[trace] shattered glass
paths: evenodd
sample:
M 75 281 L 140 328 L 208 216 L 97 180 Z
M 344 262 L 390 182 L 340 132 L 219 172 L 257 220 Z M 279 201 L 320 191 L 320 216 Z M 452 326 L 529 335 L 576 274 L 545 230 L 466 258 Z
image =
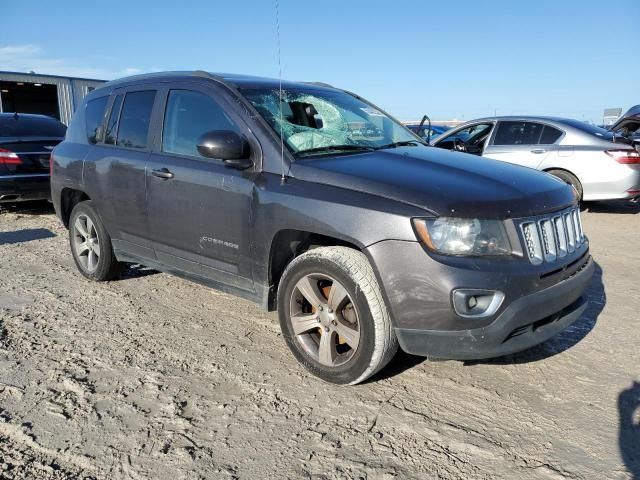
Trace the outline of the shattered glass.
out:
M 367 147 L 375 147 L 399 141 L 415 141 L 415 137 L 408 133 L 404 128 L 375 108 L 351 95 L 336 90 L 292 89 L 282 90 L 282 99 L 278 89 L 245 89 L 241 91 L 276 132 L 278 136 L 282 133 L 285 143 L 293 153 L 301 153 L 308 150 L 326 147 L 348 145 Z

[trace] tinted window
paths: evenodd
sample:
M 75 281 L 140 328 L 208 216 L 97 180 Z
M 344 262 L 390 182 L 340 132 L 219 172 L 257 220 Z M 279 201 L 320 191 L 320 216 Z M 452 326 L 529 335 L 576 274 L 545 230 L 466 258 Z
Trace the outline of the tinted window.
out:
M 553 144 L 562 136 L 563 132 L 555 128 L 545 124 L 539 143 L 545 145 Z
M 41 116 L 31 116 L 8 114 L 0 115 L 0 137 L 65 137 L 66 126 L 57 120 L 52 118 Z
M 542 131 L 543 125 L 538 123 L 519 121 L 504 121 L 499 123 L 493 144 L 496 145 L 533 145 L 538 144 Z
M 105 143 L 110 144 L 115 144 L 117 123 L 122 103 L 123 95 L 117 95 L 114 101 L 112 106 L 108 123 L 105 134 Z
M 239 132 L 237 127 L 220 106 L 210 97 L 202 93 L 185 90 L 170 90 L 165 115 L 162 146 L 164 152 L 196 156 L 201 156 L 197 150 L 197 140 L 204 133 L 215 130 L 230 130 Z
M 125 97 L 119 121 L 118 131 L 116 145 L 129 148 L 143 149 L 147 147 L 147 139 L 152 110 L 156 91 L 140 91 L 136 92 L 127 93 Z
M 106 96 L 88 102 L 86 108 L 85 115 L 87 139 L 89 143 L 94 144 L 100 139 L 101 135 L 100 129 L 103 120 L 108 97 Z

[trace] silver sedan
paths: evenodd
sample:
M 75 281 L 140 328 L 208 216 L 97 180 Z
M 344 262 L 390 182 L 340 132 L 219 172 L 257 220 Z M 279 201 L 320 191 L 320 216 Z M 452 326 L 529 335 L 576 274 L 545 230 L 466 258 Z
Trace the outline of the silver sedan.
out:
M 431 142 L 436 147 L 465 152 L 545 171 L 571 184 L 576 190 L 581 199 L 587 201 L 640 198 L 640 154 L 624 139 L 615 137 L 613 133 L 577 120 L 551 117 L 490 117 L 467 122 L 439 136 Z

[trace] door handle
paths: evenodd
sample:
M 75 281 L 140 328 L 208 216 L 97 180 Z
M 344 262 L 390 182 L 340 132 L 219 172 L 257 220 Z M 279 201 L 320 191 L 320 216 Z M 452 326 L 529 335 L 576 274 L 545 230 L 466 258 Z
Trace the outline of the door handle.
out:
M 531 150 L 531 153 L 537 154 L 541 154 L 546 152 L 546 150 L 544 149 L 535 149 Z
M 160 178 L 166 179 L 170 179 L 174 178 L 174 174 L 171 172 L 166 168 L 162 168 L 160 169 L 152 170 L 152 175 L 153 175 Z

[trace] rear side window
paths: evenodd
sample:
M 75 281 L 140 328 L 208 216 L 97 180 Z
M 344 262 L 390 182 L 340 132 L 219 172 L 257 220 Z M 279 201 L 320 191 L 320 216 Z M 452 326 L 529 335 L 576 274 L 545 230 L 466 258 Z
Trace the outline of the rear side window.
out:
M 64 137 L 66 132 L 66 126 L 55 119 L 43 116 L 28 116 L 17 114 L 19 115 L 3 115 L 0 119 L 0 137 Z
M 162 151 L 170 153 L 201 157 L 197 149 L 197 142 L 199 137 L 206 132 L 217 130 L 230 130 L 240 133 L 237 127 L 224 111 L 222 107 L 206 94 L 187 90 L 170 90 L 165 115 L 162 143 Z
M 118 119 L 119 116 L 123 98 L 122 94 L 116 96 L 112 105 L 108 123 L 105 134 L 105 143 L 108 144 L 115 145 L 116 139 L 116 131 Z
M 519 121 L 501 121 L 498 126 L 493 144 L 497 146 L 502 145 L 533 145 L 538 144 L 544 126 L 538 123 Z
M 540 144 L 547 145 L 553 144 L 561 137 L 563 133 L 562 131 L 548 125 L 545 125 L 539 142 Z
M 95 144 L 100 140 L 101 134 L 101 128 L 107 103 L 108 97 L 106 96 L 92 100 L 87 103 L 85 114 L 86 130 L 87 139 L 90 144 Z
M 145 149 L 147 146 L 147 140 L 151 115 L 156 93 L 155 91 L 140 91 L 127 93 L 125 96 L 119 121 L 116 145 L 123 147 L 138 149 Z

